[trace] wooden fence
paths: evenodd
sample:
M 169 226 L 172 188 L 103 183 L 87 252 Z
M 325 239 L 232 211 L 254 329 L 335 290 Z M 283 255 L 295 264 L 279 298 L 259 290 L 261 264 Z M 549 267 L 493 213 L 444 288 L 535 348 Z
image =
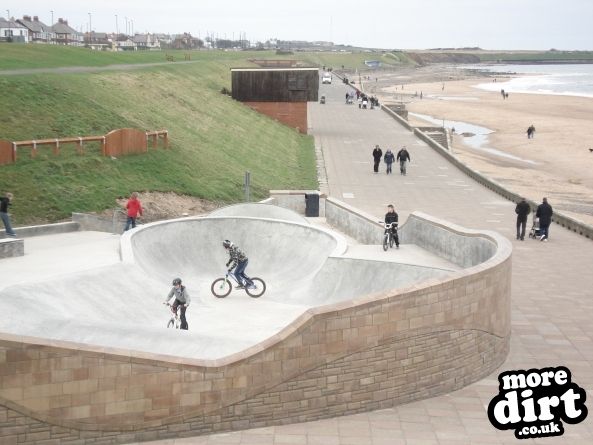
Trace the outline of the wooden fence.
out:
M 140 130 L 127 128 L 123 129 L 114 130 L 103 136 L 91 136 L 19 141 L 10 141 L 0 139 L 0 165 L 13 163 L 17 161 L 18 148 L 23 147 L 31 147 L 31 157 L 34 158 L 38 155 L 38 147 L 47 146 L 51 147 L 54 154 L 59 155 L 61 146 L 65 144 L 75 144 L 77 152 L 84 155 L 84 144 L 88 142 L 99 142 L 101 145 L 101 151 L 103 156 L 120 156 L 147 152 L 150 141 L 153 148 L 157 148 L 160 139 L 164 148 L 168 148 L 168 130 L 149 131 L 145 132 Z

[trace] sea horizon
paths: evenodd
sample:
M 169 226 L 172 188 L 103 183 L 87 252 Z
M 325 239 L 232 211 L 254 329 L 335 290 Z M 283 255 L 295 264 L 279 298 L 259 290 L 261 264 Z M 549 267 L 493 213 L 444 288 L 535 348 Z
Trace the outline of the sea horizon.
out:
M 509 93 L 518 93 L 571 96 L 593 98 L 593 64 L 560 64 L 510 65 L 473 65 L 465 69 L 477 69 L 493 74 L 499 73 L 506 76 L 513 75 L 517 76 L 504 81 L 490 82 L 482 82 L 474 87 L 488 91 L 499 91 L 503 89 Z

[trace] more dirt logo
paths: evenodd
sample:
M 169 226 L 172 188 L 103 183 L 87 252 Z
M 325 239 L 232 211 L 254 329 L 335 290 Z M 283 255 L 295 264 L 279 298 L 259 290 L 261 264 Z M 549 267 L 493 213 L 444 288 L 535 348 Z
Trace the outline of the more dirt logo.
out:
M 571 372 L 565 367 L 534 369 L 526 371 L 521 370 L 504 372 L 499 375 L 499 394 L 493 398 L 488 407 L 488 415 L 490 422 L 499 430 L 514 429 L 516 438 L 523 439 L 559 436 L 564 433 L 563 422 L 574 424 L 581 422 L 587 417 L 588 411 L 585 405 L 586 397 L 586 392 L 571 380 Z

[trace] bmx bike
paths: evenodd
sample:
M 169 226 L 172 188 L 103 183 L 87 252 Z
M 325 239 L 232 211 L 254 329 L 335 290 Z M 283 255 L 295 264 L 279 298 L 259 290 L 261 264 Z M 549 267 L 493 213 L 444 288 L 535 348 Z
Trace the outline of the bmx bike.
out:
M 383 240 L 383 250 L 386 251 L 390 248 L 393 248 L 393 244 L 397 244 L 397 248 L 399 248 L 399 243 L 396 243 L 397 228 L 398 224 L 394 222 L 395 223 L 385 223 L 382 221 L 378 221 L 384 225 L 385 230 Z M 394 231 L 391 229 L 395 229 Z
M 163 303 L 166 304 L 170 309 L 170 318 L 167 324 L 167 328 L 171 328 L 180 329 L 181 323 L 181 321 L 179 315 L 179 307 L 175 308 L 170 304 L 168 303 Z
M 229 277 L 238 285 L 240 284 L 234 275 L 227 271 L 224 277 L 219 278 L 214 281 L 211 286 L 211 291 L 216 298 L 224 298 L 229 295 L 233 287 Z M 260 278 L 255 277 L 251 278 L 247 277 L 244 288 L 243 288 L 248 295 L 253 298 L 258 298 L 263 295 L 266 289 L 266 283 Z

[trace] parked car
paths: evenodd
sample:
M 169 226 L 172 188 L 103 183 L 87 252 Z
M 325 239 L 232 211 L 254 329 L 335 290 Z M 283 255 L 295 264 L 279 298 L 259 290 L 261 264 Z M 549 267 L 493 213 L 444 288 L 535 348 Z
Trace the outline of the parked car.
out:
M 327 72 L 325 72 L 322 77 L 322 84 L 331 84 L 332 82 L 332 78 L 331 73 Z

